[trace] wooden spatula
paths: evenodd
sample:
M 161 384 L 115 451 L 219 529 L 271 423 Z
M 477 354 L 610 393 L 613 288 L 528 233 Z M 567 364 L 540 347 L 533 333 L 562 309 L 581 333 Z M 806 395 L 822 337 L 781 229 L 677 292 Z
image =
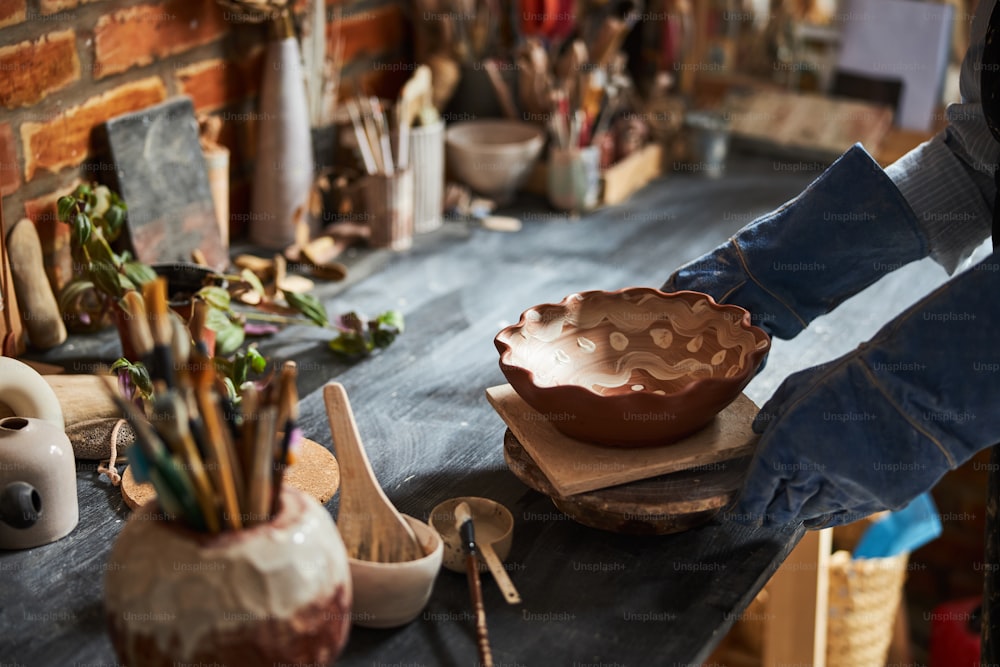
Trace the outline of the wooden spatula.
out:
M 419 559 L 425 555 L 413 531 L 386 496 L 377 481 L 363 447 L 346 391 L 340 383 L 330 382 L 324 386 L 324 399 L 335 451 L 340 467 L 341 479 L 339 509 L 337 523 L 338 529 L 350 556 L 359 560 L 382 562 L 400 562 Z

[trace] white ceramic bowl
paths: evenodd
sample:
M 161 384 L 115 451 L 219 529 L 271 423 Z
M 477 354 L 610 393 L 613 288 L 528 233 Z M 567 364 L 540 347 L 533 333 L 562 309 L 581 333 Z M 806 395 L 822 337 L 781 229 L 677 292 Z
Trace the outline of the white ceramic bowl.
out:
M 501 204 L 510 201 L 529 174 L 544 146 L 545 136 L 541 128 L 528 123 L 509 120 L 485 119 L 457 122 L 448 126 L 445 136 L 447 169 L 453 177 L 466 184 L 478 193 L 489 197 Z
M 437 532 L 428 525 L 408 515 L 404 515 L 417 537 L 426 555 L 420 559 L 396 563 L 382 563 L 348 558 L 352 579 L 353 594 L 352 621 L 359 626 L 373 628 L 389 628 L 404 625 L 415 619 L 422 611 L 430 597 L 443 558 L 443 543 Z

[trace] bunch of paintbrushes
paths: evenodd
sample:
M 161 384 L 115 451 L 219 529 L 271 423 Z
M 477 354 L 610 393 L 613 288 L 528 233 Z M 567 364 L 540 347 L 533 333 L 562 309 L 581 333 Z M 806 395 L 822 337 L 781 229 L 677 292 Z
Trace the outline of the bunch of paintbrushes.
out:
M 583 80 L 582 93 L 575 94 L 564 86 L 552 91 L 553 108 L 549 116 L 549 128 L 557 146 L 563 149 L 582 148 L 593 144 L 607 131 L 614 114 L 618 111 L 619 99 L 618 91 L 615 85 L 607 83 L 603 71 L 596 70 Z
M 406 149 L 401 148 L 408 142 L 399 141 L 400 151 L 398 160 L 394 160 L 391 142 L 391 131 L 388 117 L 378 97 L 359 97 L 347 101 L 347 107 L 352 123 L 359 150 L 366 172 L 370 175 L 380 174 L 390 176 L 397 170 L 404 170 L 407 165 Z
M 131 291 L 123 298 L 129 333 L 151 376 L 155 396 L 146 414 L 117 395 L 113 396 L 137 436 L 129 457 L 136 481 L 153 483 L 161 510 L 194 529 L 214 533 L 226 530 L 236 530 L 269 520 L 276 511 L 286 468 L 291 465 L 301 436 L 297 424 L 296 365 L 286 361 L 277 377 L 260 391 L 250 382 L 241 387 L 239 405 L 217 390 L 216 368 L 201 340 L 192 340 L 191 333 L 178 316 L 167 308 L 166 282 L 162 277 L 146 285 L 143 296 Z

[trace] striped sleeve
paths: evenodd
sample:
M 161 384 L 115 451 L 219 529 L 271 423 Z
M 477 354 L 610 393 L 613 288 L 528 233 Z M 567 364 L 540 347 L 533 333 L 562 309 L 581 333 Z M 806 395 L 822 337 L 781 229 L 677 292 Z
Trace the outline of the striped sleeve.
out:
M 912 208 L 928 241 L 932 257 L 951 273 L 990 235 L 992 220 L 992 205 L 996 192 L 993 174 L 1000 156 L 1000 144 L 994 139 L 985 122 L 980 101 L 980 78 L 982 48 L 988 22 L 996 0 L 984 0 L 973 22 L 970 47 L 963 61 L 960 77 L 962 102 L 950 105 L 947 110 L 948 127 L 932 139 L 922 144 L 888 167 L 886 171 Z

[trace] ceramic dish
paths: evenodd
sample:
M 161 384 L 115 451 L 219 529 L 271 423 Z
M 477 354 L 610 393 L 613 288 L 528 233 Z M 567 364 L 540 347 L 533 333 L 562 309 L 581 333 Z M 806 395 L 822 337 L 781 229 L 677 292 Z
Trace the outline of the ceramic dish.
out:
M 452 572 L 465 573 L 465 554 L 461 538 L 455 524 L 455 508 L 462 502 L 466 502 L 469 506 L 475 526 L 476 541 L 480 546 L 489 545 L 500 561 L 506 559 L 511 548 L 514 523 L 513 517 L 509 510 L 500 503 L 486 498 L 470 496 L 449 499 L 434 507 L 430 516 L 429 523 L 440 535 L 444 543 L 443 566 Z M 480 570 L 486 569 L 486 563 L 480 563 Z
M 356 625 L 373 628 L 387 628 L 405 625 L 418 617 L 429 599 L 442 562 L 443 543 L 438 533 L 427 524 L 407 515 L 403 515 L 414 531 L 426 555 L 416 560 L 392 563 L 382 563 L 348 558 L 353 584 L 353 599 L 352 620 Z
M 665 444 L 701 429 L 740 394 L 768 352 L 771 340 L 763 330 L 750 324 L 750 313 L 735 305 L 718 305 L 709 295 L 688 291 L 665 293 L 652 288 L 636 287 L 611 292 L 589 291 L 570 295 L 557 304 L 541 304 L 525 311 L 517 324 L 502 329 L 495 338 L 502 372 L 518 394 L 545 419 L 570 438 L 616 446 L 644 446 Z
M 491 197 L 499 203 L 508 202 L 529 174 L 544 145 L 545 139 L 544 131 L 533 125 L 525 122 L 505 120 L 472 120 L 449 124 L 445 134 L 447 169 L 455 177 L 480 194 Z

